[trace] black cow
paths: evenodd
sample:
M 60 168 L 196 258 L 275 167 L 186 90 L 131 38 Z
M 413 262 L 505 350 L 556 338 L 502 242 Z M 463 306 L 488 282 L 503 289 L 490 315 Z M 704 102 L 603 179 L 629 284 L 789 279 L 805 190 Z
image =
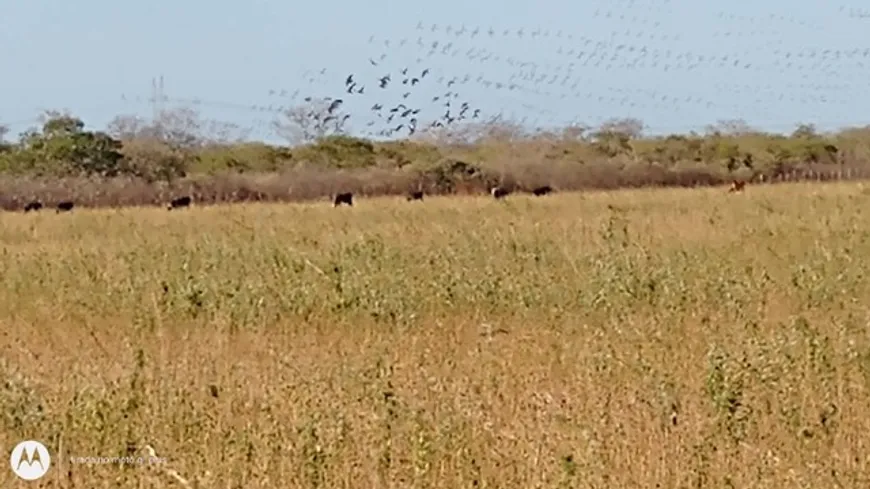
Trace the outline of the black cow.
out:
M 544 185 L 536 188 L 532 190 L 533 195 L 538 196 L 542 196 L 547 195 L 553 192 L 553 188 L 552 187 L 548 185 Z
M 493 187 L 490 192 L 492 196 L 496 199 L 501 199 L 508 195 L 509 191 L 502 187 L 500 187 L 496 186 L 498 187 Z
M 342 204 L 345 204 L 349 206 L 353 206 L 353 195 L 350 191 L 345 193 L 339 193 L 335 196 L 334 201 L 334 208 Z
M 180 197 L 172 200 L 168 206 L 168 210 L 179 208 L 185 208 L 190 206 L 191 202 L 191 196 L 183 196 L 185 197 Z
M 24 208 L 24 212 L 37 211 L 42 209 L 43 208 L 43 204 L 41 202 L 37 201 L 34 201 L 27 203 Z
M 62 201 L 57 204 L 56 208 L 56 212 L 58 213 L 71 211 L 74 207 L 74 203 L 71 201 Z
M 413 201 L 417 200 L 422 201 L 424 196 L 424 192 L 422 191 L 415 191 L 410 193 L 407 197 L 407 201 Z

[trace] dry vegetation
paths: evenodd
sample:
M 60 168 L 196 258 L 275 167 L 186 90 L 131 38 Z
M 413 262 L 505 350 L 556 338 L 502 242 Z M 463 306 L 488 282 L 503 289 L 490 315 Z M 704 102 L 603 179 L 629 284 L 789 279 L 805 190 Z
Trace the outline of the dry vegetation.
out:
M 369 199 L 339 211 L 324 204 L 281 205 L 260 203 L 192 208 L 178 213 L 157 209 L 90 209 L 67 215 L 1 214 L 0 307 L 1 440 L 6 448 L 31 437 L 46 442 L 56 459 L 42 487 L 128 487 L 449 488 L 470 487 L 727 488 L 870 487 L 870 280 L 870 232 L 863 209 L 870 204 L 870 192 L 859 183 L 749 186 L 741 195 L 721 189 L 630 190 L 494 200 L 482 197 L 435 198 L 413 205 L 396 198 Z M 117 456 L 142 454 L 147 444 L 169 463 L 152 467 L 75 466 L 57 455 Z M 0 486 L 21 487 L 9 470 L 0 471 Z
M 340 133 L 298 141 L 289 146 L 276 146 L 213 134 L 192 110 L 177 110 L 149 123 L 135 118 L 118 118 L 104 132 L 86 130 L 83 121 L 69 114 L 49 113 L 42 127 L 26 133 L 15 142 L 0 143 L 0 208 L 17 211 L 34 198 L 50 204 L 66 199 L 87 207 L 159 205 L 178 195 L 191 195 L 199 204 L 254 201 L 297 201 L 321 199 L 347 190 L 364 196 L 399 195 L 412 190 L 423 190 L 428 194 L 480 194 L 497 185 L 520 191 L 543 185 L 554 185 L 563 190 L 608 189 L 632 187 L 725 185 L 736 179 L 773 182 L 803 180 L 850 180 L 870 177 L 870 128 L 854 128 L 823 135 L 810 125 L 799 125 L 790 136 L 755 131 L 739 121 L 723 122 L 701 134 L 646 137 L 640 120 L 614 120 L 595 129 L 571 127 L 555 132 L 530 131 L 506 122 L 470 124 L 416 134 L 412 140 L 371 141 Z

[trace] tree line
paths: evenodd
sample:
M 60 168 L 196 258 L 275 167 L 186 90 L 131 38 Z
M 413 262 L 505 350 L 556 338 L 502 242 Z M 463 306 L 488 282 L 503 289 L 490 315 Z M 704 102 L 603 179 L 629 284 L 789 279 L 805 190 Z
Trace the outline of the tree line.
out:
M 452 178 L 456 162 L 485 169 L 507 154 L 538 155 L 526 164 L 607 164 L 615 167 L 644 166 L 668 169 L 695 166 L 726 175 L 739 172 L 774 176 L 807 166 L 864 167 L 870 154 L 870 129 L 854 128 L 834 134 L 821 134 L 811 125 L 800 125 L 789 135 L 771 134 L 754 130 L 741 121 L 722 121 L 705 132 L 654 137 L 644 136 L 644 123 L 634 119 L 615 119 L 596 128 L 573 126 L 554 131 L 534 131 L 509 122 L 494 121 L 421 132 L 412 139 L 389 141 L 374 141 L 350 136 L 340 117 L 326 118 L 321 115 L 328 105 L 315 99 L 309 105 L 291 108 L 274 122 L 276 133 L 284 135 L 288 145 L 272 145 L 249 141 L 239 128 L 203 121 L 195 110 L 182 108 L 164 112 L 153 122 L 130 116 L 119 116 L 103 130 L 88 129 L 82 119 L 68 113 L 47 112 L 40 126 L 26 131 L 10 142 L 8 132 L 0 125 L 0 174 L 45 178 L 60 177 L 133 177 L 149 182 L 172 182 L 193 174 L 272 172 L 303 166 L 325 169 L 411 168 Z

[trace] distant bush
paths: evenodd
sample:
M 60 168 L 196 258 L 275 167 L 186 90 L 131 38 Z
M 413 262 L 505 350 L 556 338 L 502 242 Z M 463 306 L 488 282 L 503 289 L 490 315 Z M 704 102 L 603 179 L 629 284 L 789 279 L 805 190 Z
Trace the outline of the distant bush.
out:
M 206 146 L 199 151 L 196 159 L 189 168 L 193 173 L 202 173 L 213 174 L 226 171 L 235 173 L 258 172 L 274 172 L 279 171 L 293 162 L 293 153 L 291 149 L 286 147 L 272 146 L 258 142 L 246 142 L 233 144 L 214 144 Z
M 140 178 L 150 183 L 161 181 L 170 182 L 174 179 L 186 177 L 187 169 L 199 160 L 199 155 L 193 154 L 188 151 L 173 147 L 157 140 L 136 139 L 129 141 L 123 145 L 123 155 L 125 159 L 123 168 L 126 174 Z
M 327 168 L 349 169 L 376 167 L 377 162 L 375 146 L 372 142 L 362 139 L 341 135 L 330 135 L 317 140 L 313 143 L 301 147 L 297 153 L 297 160 L 303 162 Z

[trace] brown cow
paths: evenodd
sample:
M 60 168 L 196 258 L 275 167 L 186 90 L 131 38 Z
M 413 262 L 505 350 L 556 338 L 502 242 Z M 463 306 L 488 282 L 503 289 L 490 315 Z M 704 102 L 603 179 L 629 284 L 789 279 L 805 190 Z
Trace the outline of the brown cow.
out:
M 742 180 L 734 180 L 731 185 L 729 189 L 729 193 L 734 192 L 741 192 L 743 191 L 746 184 L 746 182 Z

